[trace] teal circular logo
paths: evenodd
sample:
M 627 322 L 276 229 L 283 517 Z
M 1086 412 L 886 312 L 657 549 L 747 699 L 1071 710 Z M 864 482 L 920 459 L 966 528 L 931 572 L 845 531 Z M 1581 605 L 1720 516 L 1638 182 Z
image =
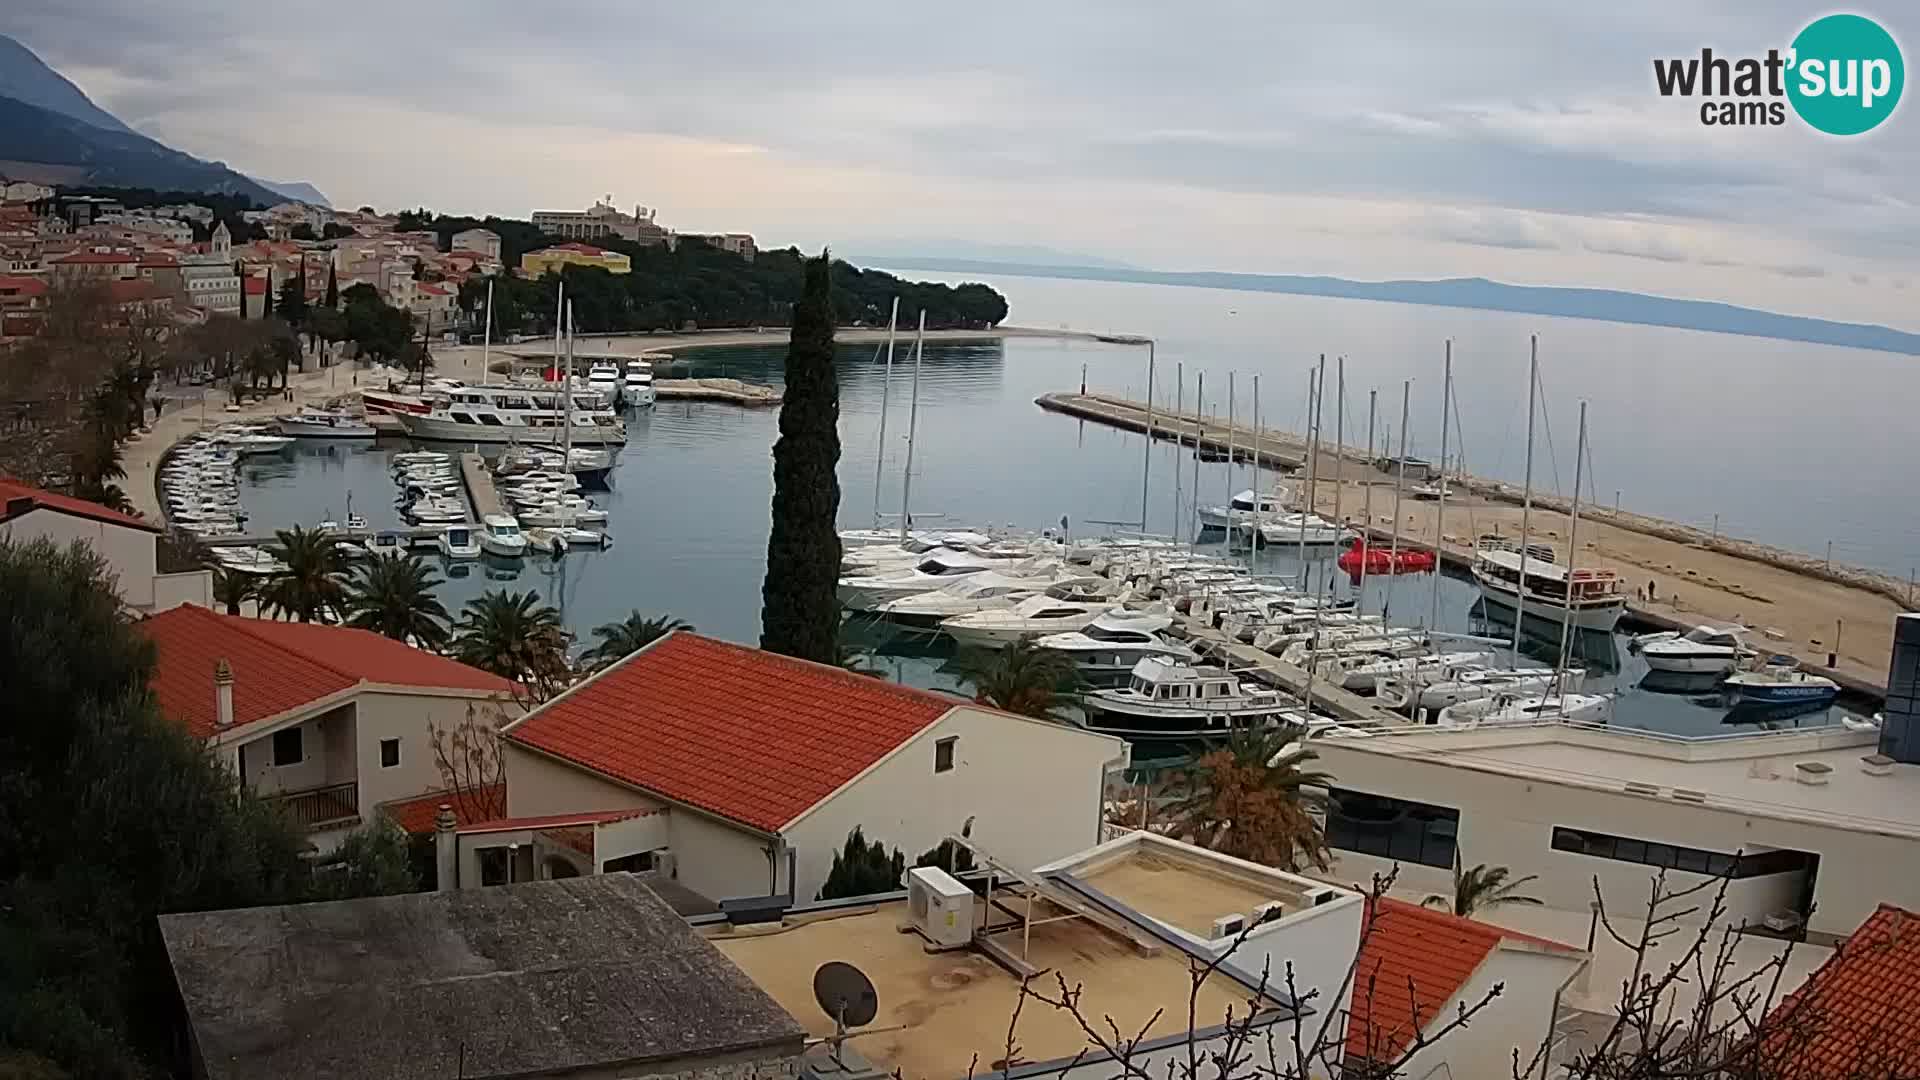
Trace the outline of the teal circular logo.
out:
M 1818 19 L 1801 30 L 1792 43 L 1787 95 L 1796 113 L 1813 128 L 1830 135 L 1855 135 L 1867 132 L 1885 121 L 1896 109 L 1904 86 L 1904 65 L 1899 47 L 1891 35 L 1875 21 L 1855 14 L 1833 14 Z

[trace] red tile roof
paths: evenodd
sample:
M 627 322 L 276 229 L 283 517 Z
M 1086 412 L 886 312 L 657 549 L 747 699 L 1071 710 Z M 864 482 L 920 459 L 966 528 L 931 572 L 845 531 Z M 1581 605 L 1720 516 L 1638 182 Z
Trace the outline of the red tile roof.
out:
M 1366 933 L 1353 977 L 1346 1053 L 1358 1058 L 1389 1059 L 1403 1051 L 1419 1031 L 1438 1018 L 1443 1007 L 1468 981 L 1504 939 L 1570 952 L 1578 951 L 1570 946 L 1387 897 L 1369 902 Z
M 47 290 L 46 282 L 36 277 L 17 275 L 0 275 L 0 295 L 35 297 L 45 296 Z
M 172 293 L 150 281 L 136 278 L 115 280 L 108 283 L 106 290 L 110 303 L 125 304 L 170 299 Z
M 226 658 L 234 673 L 234 720 L 236 728 L 297 708 L 365 682 L 393 686 L 508 693 L 512 685 L 497 676 L 365 630 L 318 624 L 290 623 L 225 615 L 187 604 L 151 617 L 138 624 L 157 647 L 158 657 L 151 688 L 164 714 L 184 724 L 195 737 L 206 738 L 215 734 L 214 665 Z
M 122 264 L 135 263 L 139 260 L 131 252 L 101 252 L 89 251 L 77 251 L 48 260 L 64 264 Z
M 263 295 L 268 287 L 264 278 L 250 275 L 243 279 L 243 286 L 247 295 Z
M 46 509 L 116 525 L 134 528 L 153 533 L 164 532 L 157 525 L 85 500 L 49 492 L 0 477 L 0 522 L 11 520 L 32 509 Z M 17 500 L 27 500 L 22 509 L 15 510 Z
M 381 809 L 394 824 L 410 835 L 429 834 L 435 832 L 438 807 L 445 803 L 454 809 L 458 820 L 463 799 L 450 791 L 441 790 L 409 799 L 395 800 L 382 804 Z M 492 784 L 473 790 L 469 800 L 482 805 L 505 807 L 505 784 Z
M 849 672 L 678 631 L 552 701 L 507 729 L 507 738 L 661 796 L 767 832 L 776 832 L 961 702 Z
M 457 827 L 457 832 L 464 834 L 478 834 L 560 827 L 604 824 L 634 819 L 662 812 L 658 809 L 625 809 L 617 810 L 511 818 L 500 818 Z
M 425 282 L 417 282 L 415 286 L 417 290 L 427 295 L 434 296 L 448 296 L 450 291 L 433 283 Z
M 1920 914 L 1883 903 L 1807 981 L 1769 1014 L 1764 1026 L 1776 1033 L 1767 1055 L 1779 1054 L 1790 1062 L 1792 1075 L 1810 1080 L 1920 1076 L 1920 1014 L 1914 1010 L 1920 999 Z

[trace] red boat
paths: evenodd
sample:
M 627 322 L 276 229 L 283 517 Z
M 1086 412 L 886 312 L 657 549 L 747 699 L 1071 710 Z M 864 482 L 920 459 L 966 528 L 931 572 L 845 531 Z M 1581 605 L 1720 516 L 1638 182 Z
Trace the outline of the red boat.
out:
M 1427 550 L 1403 548 L 1396 552 L 1388 547 L 1371 546 L 1363 539 L 1356 538 L 1347 550 L 1341 553 L 1337 560 L 1338 567 L 1356 579 L 1364 572 L 1369 575 L 1418 573 L 1432 571 L 1436 564 L 1435 556 Z

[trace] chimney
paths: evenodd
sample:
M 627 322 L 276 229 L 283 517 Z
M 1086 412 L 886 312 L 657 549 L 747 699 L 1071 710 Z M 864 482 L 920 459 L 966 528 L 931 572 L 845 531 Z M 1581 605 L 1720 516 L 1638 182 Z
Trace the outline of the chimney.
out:
M 216 729 L 223 730 L 231 727 L 234 722 L 233 688 L 234 678 L 229 662 L 223 658 L 216 661 L 214 672 L 214 678 L 216 705 Z
M 450 805 L 442 802 L 438 807 L 435 819 L 435 835 L 434 839 L 436 878 L 436 891 L 449 891 L 458 888 L 456 824 L 456 817 Z

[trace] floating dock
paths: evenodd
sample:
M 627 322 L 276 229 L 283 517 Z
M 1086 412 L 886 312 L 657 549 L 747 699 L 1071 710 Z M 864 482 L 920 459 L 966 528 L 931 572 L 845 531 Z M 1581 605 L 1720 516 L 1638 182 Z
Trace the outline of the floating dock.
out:
M 780 405 L 782 398 L 780 392 L 768 386 L 743 382 L 736 378 L 710 378 L 658 379 L 654 383 L 657 399 L 716 401 L 746 407 L 770 407 Z
M 493 477 L 480 453 L 468 451 L 459 454 L 458 460 L 464 486 L 468 496 L 470 515 L 470 520 L 479 521 L 490 515 L 507 514 L 506 510 L 495 488 Z
M 1308 672 L 1253 646 L 1230 638 L 1218 630 L 1193 626 L 1183 616 L 1178 618 L 1187 636 L 1205 651 L 1223 660 L 1230 670 L 1247 673 L 1308 703 L 1343 723 L 1366 727 L 1405 726 L 1410 723 L 1407 717 L 1386 708 L 1372 700 L 1353 693 L 1323 677 L 1309 679 Z

